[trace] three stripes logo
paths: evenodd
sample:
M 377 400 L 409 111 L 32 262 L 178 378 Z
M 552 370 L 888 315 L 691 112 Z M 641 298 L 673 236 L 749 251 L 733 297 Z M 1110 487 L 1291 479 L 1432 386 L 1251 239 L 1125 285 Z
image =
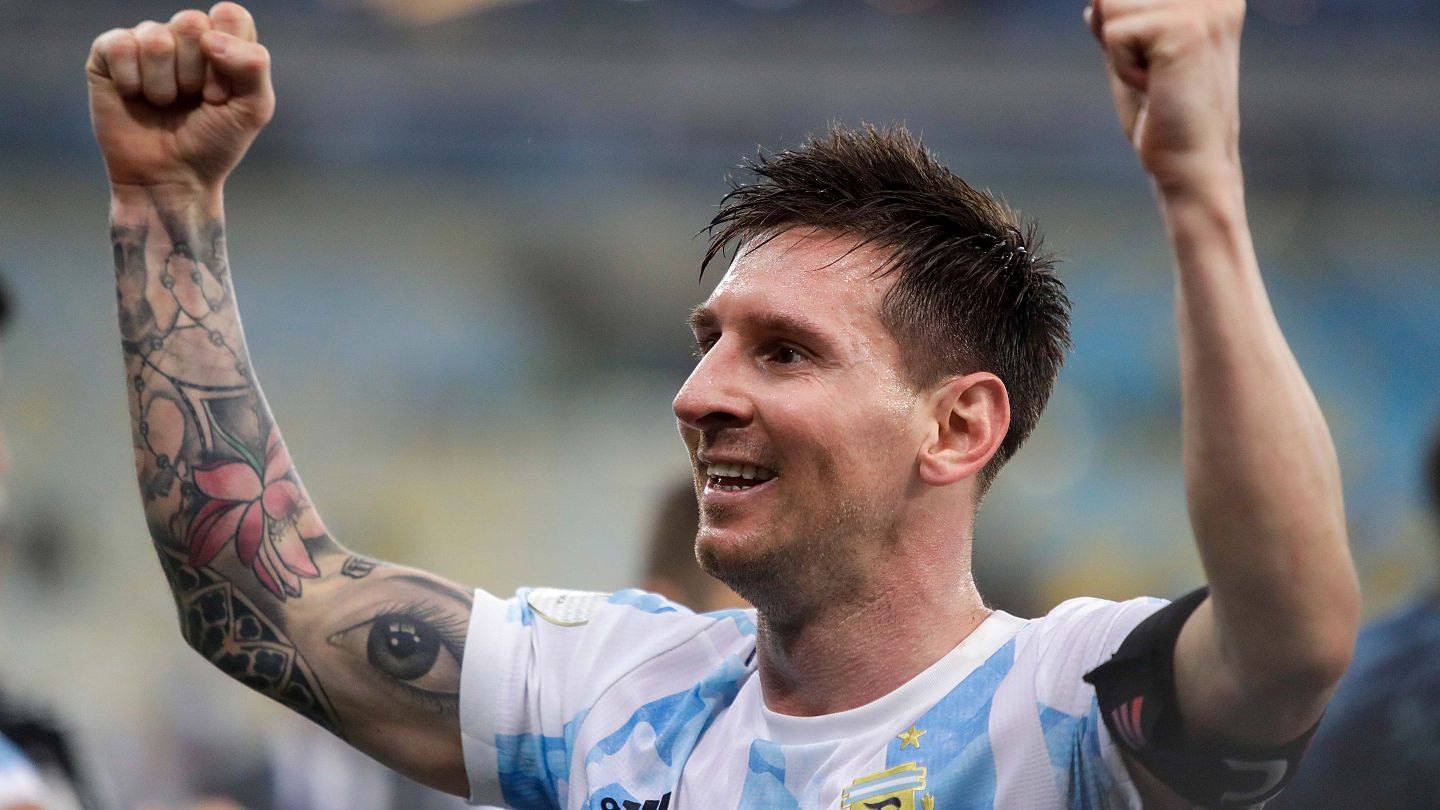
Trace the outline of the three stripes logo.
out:
M 671 798 L 671 792 L 667 792 L 659 799 L 653 799 L 644 801 L 624 800 L 617 801 L 616 799 L 607 797 L 602 799 L 600 805 L 600 810 L 668 810 Z
M 1141 750 L 1147 745 L 1141 723 L 1141 714 L 1145 696 L 1140 695 L 1112 710 L 1110 714 L 1114 727 L 1119 733 L 1124 744 L 1132 750 Z

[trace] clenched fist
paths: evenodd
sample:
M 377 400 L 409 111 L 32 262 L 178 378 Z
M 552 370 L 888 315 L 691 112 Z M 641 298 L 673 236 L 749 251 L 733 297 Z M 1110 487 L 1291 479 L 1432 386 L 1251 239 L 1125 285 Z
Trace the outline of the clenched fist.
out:
M 1222 171 L 1238 169 L 1239 110 L 1238 105 L 1239 48 L 1245 10 L 1244 0 L 1093 0 L 1085 12 L 1085 19 L 1103 49 L 1119 118 L 1145 169 L 1163 187 L 1191 182 Z
M 92 124 L 113 186 L 179 186 L 216 191 L 274 112 L 274 94 L 270 79 L 268 51 L 258 43 L 254 20 L 246 9 L 232 2 L 220 2 L 208 13 L 196 10 L 181 11 L 164 24 L 148 21 L 128 29 L 114 29 L 99 36 L 92 46 L 87 65 Z

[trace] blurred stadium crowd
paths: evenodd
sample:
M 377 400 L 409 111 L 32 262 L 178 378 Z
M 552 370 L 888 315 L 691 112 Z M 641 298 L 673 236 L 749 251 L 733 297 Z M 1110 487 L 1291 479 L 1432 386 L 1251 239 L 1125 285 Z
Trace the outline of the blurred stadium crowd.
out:
M 668 404 L 691 363 L 684 315 L 719 276 L 696 280 L 703 226 L 743 156 L 793 144 L 830 121 L 907 121 L 954 170 L 1040 221 L 1075 302 L 1076 348 L 1041 428 L 990 494 L 976 539 L 980 587 L 1003 609 L 1030 616 L 1069 596 L 1177 595 L 1199 582 L 1180 483 L 1177 380 L 1169 261 L 1143 179 L 1119 134 L 1078 2 L 1054 0 L 568 0 L 564 2 L 250 1 L 273 55 L 280 111 L 230 188 L 230 252 L 257 367 L 312 493 L 337 537 L 353 548 L 507 594 L 522 583 L 610 590 L 636 583 L 656 500 L 687 469 Z M 82 62 L 94 34 L 178 8 L 155 0 L 0 1 L 0 270 L 16 298 L 0 401 L 11 461 L 0 572 L 0 680 L 7 692 L 50 704 L 74 730 L 103 806 L 178 806 L 204 793 L 230 791 L 250 806 L 323 806 L 266 786 L 297 750 L 319 751 L 299 722 L 214 673 L 182 643 L 135 497 L 111 293 L 104 176 L 87 121 Z M 1372 615 L 1432 577 L 1440 530 L 1426 523 L 1419 496 L 1422 449 L 1440 421 L 1440 95 L 1440 5 L 1420 0 L 1252 0 L 1246 47 L 1244 147 L 1257 244 L 1280 319 L 1330 419 L 1345 473 L 1351 533 Z

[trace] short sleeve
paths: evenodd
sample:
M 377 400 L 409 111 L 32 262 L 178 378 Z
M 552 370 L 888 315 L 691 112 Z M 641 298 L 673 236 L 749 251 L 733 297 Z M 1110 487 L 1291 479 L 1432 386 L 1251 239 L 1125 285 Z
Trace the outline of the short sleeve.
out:
M 502 803 L 521 808 L 564 808 L 581 727 L 597 713 L 618 713 L 647 703 L 701 678 L 754 623 L 743 611 L 698 615 L 657 595 L 630 589 L 611 594 L 527 587 L 508 600 L 477 590 L 468 634 L 461 679 L 460 710 L 462 740 L 472 803 Z M 664 667 L 648 666 L 663 657 Z
M 1101 717 L 1094 687 L 1082 680 L 1085 674 L 1111 657 L 1138 624 L 1169 603 L 1162 599 L 1144 598 L 1118 602 L 1083 597 L 1062 603 L 1036 625 L 1036 635 L 1031 640 L 1036 656 L 1035 690 L 1042 733 L 1060 794 L 1068 807 L 1140 807 L 1139 799 L 1121 755 Z

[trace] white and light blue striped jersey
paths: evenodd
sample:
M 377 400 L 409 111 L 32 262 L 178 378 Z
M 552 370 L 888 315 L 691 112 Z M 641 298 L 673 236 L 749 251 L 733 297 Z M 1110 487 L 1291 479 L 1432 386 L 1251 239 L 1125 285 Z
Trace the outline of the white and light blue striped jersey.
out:
M 1024 620 L 996 611 L 949 654 L 891 693 L 853 710 L 815 717 L 782 716 L 765 707 L 755 666 L 754 611 L 728 611 L 697 615 L 658 596 L 633 590 L 607 594 L 523 588 L 509 601 L 477 591 L 463 664 L 460 711 L 464 751 L 473 802 L 559 810 L 1016 810 L 1139 808 L 1139 797 L 1100 717 L 1094 691 L 1081 676 L 1109 658 L 1138 623 L 1167 603 L 1154 598 L 1116 603 L 1087 597 L 1064 602 L 1043 619 Z

